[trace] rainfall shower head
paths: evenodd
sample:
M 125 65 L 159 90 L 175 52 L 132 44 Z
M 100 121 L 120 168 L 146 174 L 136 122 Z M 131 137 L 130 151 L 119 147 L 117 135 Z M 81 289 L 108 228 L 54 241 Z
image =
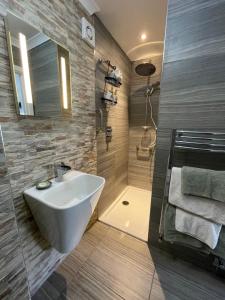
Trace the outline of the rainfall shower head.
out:
M 149 63 L 142 63 L 138 65 L 137 65 L 135 69 L 136 73 L 141 76 L 150 76 L 154 74 L 156 70 L 156 68 L 153 64 Z

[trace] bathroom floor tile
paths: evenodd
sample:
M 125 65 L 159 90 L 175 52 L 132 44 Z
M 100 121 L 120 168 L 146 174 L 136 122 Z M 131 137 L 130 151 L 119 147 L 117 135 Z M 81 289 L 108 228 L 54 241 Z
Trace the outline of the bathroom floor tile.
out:
M 110 227 L 110 229 L 107 235 L 104 240 L 109 239 L 107 240 L 115 241 L 119 243 L 127 248 L 132 250 L 138 253 L 147 259 L 151 258 L 150 250 L 149 249 L 148 244 L 134 237 L 119 230 L 112 227 Z
M 97 300 L 101 300 L 105 299 L 110 300 L 119 300 L 123 299 L 116 293 L 111 289 L 106 286 L 100 281 L 90 274 L 84 269 L 81 269 L 68 287 L 63 293 L 64 298 L 68 300 L 93 300 L 93 299 Z
M 121 253 L 118 251 L 113 250 L 101 243 L 98 248 L 94 251 L 89 259 L 88 259 L 83 268 L 87 273 L 89 273 L 105 286 L 109 288 L 122 297 L 126 299 L 148 299 L 150 291 L 151 283 L 153 276 L 151 269 L 149 270 L 141 265 L 133 259 L 132 259 L 124 253 Z
M 40 288 L 42 289 L 39 289 L 37 293 L 32 297 L 32 300 L 51 300 L 46 293 L 44 288 Z
M 86 232 L 79 244 L 76 248 L 69 256 L 65 258 L 62 264 L 58 267 L 57 272 L 59 274 L 61 274 L 66 280 L 68 284 L 73 278 L 74 278 L 76 274 L 86 261 L 97 246 L 105 236 L 109 230 L 109 227 L 105 225 L 98 222 L 92 226 L 88 232 Z
M 105 224 L 100 222 L 97 222 L 85 233 L 84 238 L 88 240 L 93 246 L 97 246 L 106 236 L 110 230 L 111 228 L 111 227 Z
M 125 233 L 99 222 L 97 222 L 86 232 L 77 248 L 63 261 L 59 267 L 49 278 L 32 299 L 33 300 L 116 300 L 124 299 L 127 300 L 187 300 L 225 300 L 225 284 L 223 280 L 214 276 L 214 275 L 179 259 L 175 259 L 170 254 L 155 248 L 149 248 L 147 244 Z
M 172 291 L 172 293 L 161 286 L 160 281 L 159 281 L 155 279 L 154 278 L 151 290 L 151 294 L 150 295 L 149 300 L 182 300 L 182 298 L 177 297 Z
M 36 298 L 34 297 L 35 300 L 41 299 L 42 296 L 43 298 L 43 300 L 52 299 L 58 299 L 58 298 L 65 288 L 66 284 L 66 282 L 64 278 L 56 278 L 61 276 L 60 275 L 54 272 L 49 278 L 42 286 L 42 293 L 40 296 L 38 292 L 35 296 L 38 298 Z
M 155 267 L 155 272 L 154 279 L 156 279 L 163 283 L 163 279 L 165 278 L 169 288 L 172 285 L 173 281 L 169 282 L 169 278 L 172 276 L 176 282 L 178 277 L 184 280 L 189 287 L 193 286 L 193 293 L 196 287 L 198 291 L 204 290 L 203 296 L 205 292 L 207 293 L 216 299 L 225 299 L 225 283 L 224 279 L 202 269 L 201 268 L 177 258 L 172 257 L 170 254 L 155 248 L 151 248 L 150 250 L 153 263 Z M 167 272 L 168 277 L 163 275 Z M 197 290 L 196 293 L 197 296 Z
M 214 291 L 209 288 L 209 289 L 204 286 L 199 284 L 195 282 L 195 277 L 191 280 L 185 276 L 184 273 L 182 277 L 180 274 L 170 271 L 165 268 L 157 267 L 154 277 L 152 290 L 151 291 L 150 300 L 154 300 L 154 294 L 157 290 L 156 285 L 158 288 L 158 295 L 162 297 L 158 299 L 170 299 L 193 300 L 206 300 L 204 299 L 212 300 L 210 299 L 216 300 L 220 300 L 224 299 L 224 296 L 222 297 L 217 294 L 216 289 Z M 165 298 L 162 298 L 164 294 Z
M 152 261 L 147 243 L 144 243 L 141 241 L 118 230 L 111 228 L 107 235 L 102 241 L 96 249 L 104 249 L 109 252 L 116 253 L 119 257 L 123 258 L 136 265 L 142 270 L 148 274 L 153 275 L 154 271 L 154 265 Z

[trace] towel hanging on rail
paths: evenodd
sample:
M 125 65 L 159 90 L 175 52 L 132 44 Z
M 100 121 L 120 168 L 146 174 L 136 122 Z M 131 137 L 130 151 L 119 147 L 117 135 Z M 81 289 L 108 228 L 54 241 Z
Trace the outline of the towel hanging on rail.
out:
M 224 259 L 225 259 L 225 226 L 222 226 L 222 228 L 220 232 L 219 239 L 216 248 L 212 250 L 207 245 L 196 239 L 190 236 L 177 231 L 175 228 L 175 221 L 176 207 L 173 206 L 169 204 L 167 204 L 164 213 L 164 240 L 171 243 L 176 243 L 190 248 L 195 249 L 205 254 L 207 254 L 211 253 Z
M 163 235 L 164 240 L 171 243 L 177 243 L 181 245 L 186 246 L 190 248 L 196 249 L 206 254 L 210 254 L 210 248 L 205 244 L 204 244 L 200 241 L 190 236 L 183 233 L 179 232 L 175 229 L 175 223 L 176 207 L 173 206 L 169 204 L 167 204 L 165 208 L 164 214 Z
M 198 196 L 216 200 L 223 202 L 225 202 L 225 171 L 218 171 L 200 168 L 197 168 L 185 166 L 182 169 L 182 185 L 181 183 L 183 193 L 186 194 Z
M 212 249 L 214 249 L 217 245 L 222 225 L 220 224 L 215 223 L 193 214 L 186 212 L 185 211 L 178 208 L 176 208 L 175 225 L 175 229 L 178 231 L 191 236 L 199 240 L 207 245 Z
M 183 194 L 181 190 L 181 168 L 173 167 L 172 170 L 170 183 L 169 194 L 169 203 L 173 204 L 173 205 L 178 207 L 189 212 L 196 214 L 204 218 L 208 219 L 217 223 L 225 225 L 225 203 L 217 201 L 213 201 L 210 199 L 189 195 Z

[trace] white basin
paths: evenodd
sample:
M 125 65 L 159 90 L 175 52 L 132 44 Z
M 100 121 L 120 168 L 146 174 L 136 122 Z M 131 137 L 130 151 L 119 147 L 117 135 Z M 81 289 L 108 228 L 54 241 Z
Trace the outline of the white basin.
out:
M 31 210 L 35 220 L 44 238 L 48 240 L 53 247 L 62 253 L 68 253 L 76 247 L 80 240 L 84 232 L 98 201 L 105 184 L 105 178 L 76 171 L 71 171 L 63 176 L 63 182 L 57 182 L 53 178 L 51 187 L 45 190 L 37 190 L 36 187 L 32 187 L 24 192 L 25 198 Z

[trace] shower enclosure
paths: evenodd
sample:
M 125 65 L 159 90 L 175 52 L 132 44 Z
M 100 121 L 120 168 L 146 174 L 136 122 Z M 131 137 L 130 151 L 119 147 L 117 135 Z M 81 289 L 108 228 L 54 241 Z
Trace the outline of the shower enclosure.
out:
M 148 229 L 150 214 L 152 178 L 154 163 L 154 153 L 156 141 L 157 126 L 158 104 L 160 89 L 160 81 L 162 57 L 158 56 L 145 60 L 141 60 L 133 62 L 131 71 L 129 100 L 128 104 L 129 116 L 129 126 L 128 131 L 129 139 L 128 152 L 124 158 L 128 160 L 127 173 L 127 183 L 109 205 L 106 205 L 108 199 L 111 195 L 107 191 L 112 191 L 111 186 L 116 178 L 109 177 L 108 182 L 109 188 L 106 187 L 105 196 L 102 197 L 98 214 L 99 220 L 118 229 L 145 241 L 148 241 Z M 118 105 L 114 109 L 114 115 L 120 104 L 120 98 L 118 95 Z M 109 164 L 113 171 L 113 163 L 108 161 L 104 164 Z M 100 152 L 100 141 L 98 146 L 98 140 L 96 145 Z M 116 123 L 111 129 L 115 132 Z M 113 134 L 113 142 L 117 137 Z M 109 147 L 109 154 L 113 149 Z M 123 136 L 124 142 L 127 137 Z M 119 92 L 121 92 L 122 86 Z
M 150 160 L 152 152 L 154 152 L 154 148 L 156 144 L 156 133 L 157 129 L 156 124 L 153 117 L 153 109 L 151 99 L 151 97 L 155 91 L 159 88 L 160 82 L 158 81 L 153 84 L 150 84 L 150 80 L 152 75 L 156 72 L 156 68 L 152 63 L 148 62 L 149 63 L 142 63 L 138 64 L 135 68 L 136 73 L 139 75 L 147 78 L 147 85 L 145 93 L 145 113 L 144 126 L 142 126 L 143 130 L 143 134 L 139 145 L 137 145 L 137 157 L 140 161 L 142 159 L 146 160 Z M 140 156 L 140 152 L 142 152 L 143 156 Z

